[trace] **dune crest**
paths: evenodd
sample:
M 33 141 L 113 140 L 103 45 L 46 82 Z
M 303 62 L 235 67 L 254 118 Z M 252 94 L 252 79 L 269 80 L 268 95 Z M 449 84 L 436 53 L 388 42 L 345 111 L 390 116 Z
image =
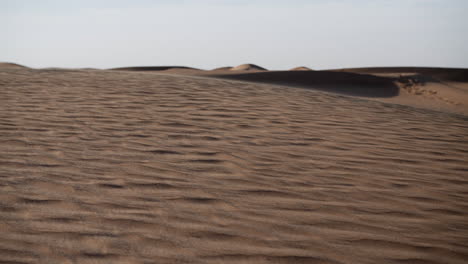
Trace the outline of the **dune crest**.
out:
M 254 64 L 244 64 L 233 67 L 229 70 L 234 71 L 264 71 L 268 70 L 264 68 Z
M 29 68 L 27 67 L 19 64 L 7 62 L 0 62 L 0 68 L 4 68 L 2 69 L 9 68 Z
M 301 66 L 297 67 L 290 69 L 290 71 L 311 71 L 313 70 L 309 68 L 304 66 Z
M 136 66 L 134 67 L 126 67 L 112 68 L 108 70 L 112 70 L 129 71 L 159 71 L 174 70 L 178 69 L 189 70 L 200 70 L 195 68 L 184 66 Z
M 227 66 L 223 67 L 219 67 L 211 70 L 214 71 L 225 71 L 230 70 L 234 67 L 230 66 Z

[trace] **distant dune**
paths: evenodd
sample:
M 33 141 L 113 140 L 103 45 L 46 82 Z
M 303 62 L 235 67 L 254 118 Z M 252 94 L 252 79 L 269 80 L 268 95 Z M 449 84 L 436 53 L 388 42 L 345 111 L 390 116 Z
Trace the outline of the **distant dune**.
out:
M 113 70 L 130 71 L 162 71 L 174 69 L 183 69 L 198 70 L 198 69 L 190 67 L 182 66 L 137 66 L 135 67 L 127 67 L 113 68 L 109 70 Z
M 28 68 L 26 67 L 25 66 L 14 63 L 4 62 L 0 62 L 0 68 Z
M 268 70 L 264 68 L 254 64 L 244 64 L 237 66 L 230 69 L 232 71 L 264 71 Z
M 213 69 L 212 71 L 224 71 L 231 70 L 232 68 L 232 66 L 224 66 L 226 67 L 221 67 Z
M 296 67 L 289 70 L 291 71 L 311 71 L 313 70 L 309 68 L 304 66 L 299 66 L 301 67 Z

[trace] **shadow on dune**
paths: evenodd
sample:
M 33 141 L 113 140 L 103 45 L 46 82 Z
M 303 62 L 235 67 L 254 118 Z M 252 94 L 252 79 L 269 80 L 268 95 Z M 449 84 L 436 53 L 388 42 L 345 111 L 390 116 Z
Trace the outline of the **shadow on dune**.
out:
M 424 76 L 424 78 L 430 81 L 445 81 L 464 82 L 468 82 L 468 69 L 458 68 L 445 68 L 423 67 L 374 67 L 370 68 L 355 68 L 343 69 L 331 70 L 329 71 L 342 72 L 348 72 L 366 74 L 388 74 L 411 73 L 417 74 L 420 76 Z
M 284 85 L 305 88 L 309 88 L 349 95 L 367 97 L 393 97 L 399 95 L 399 88 L 394 82 L 395 79 L 370 75 L 345 72 L 321 71 L 273 71 L 271 72 L 262 72 L 235 74 L 227 74 L 211 75 L 211 77 L 245 81 L 272 84 Z
M 113 68 L 109 70 L 131 71 L 163 71 L 173 69 L 186 69 L 197 70 L 199 69 L 183 66 L 140 66 L 136 67 L 129 67 Z

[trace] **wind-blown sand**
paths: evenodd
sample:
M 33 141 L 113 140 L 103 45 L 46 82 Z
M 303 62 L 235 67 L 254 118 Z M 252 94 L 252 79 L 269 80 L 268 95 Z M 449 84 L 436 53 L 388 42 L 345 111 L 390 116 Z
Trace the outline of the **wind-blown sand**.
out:
M 377 101 L 397 98 L 404 93 L 403 83 L 390 83 L 378 76 L 334 75 L 351 77 L 359 85 L 372 82 L 364 89 L 370 93 L 375 85 L 377 92 L 398 91 L 394 97 L 370 97 L 366 99 L 323 92 L 327 86 L 339 90 L 331 81 L 307 81 L 323 90 L 292 88 L 282 83 L 248 82 L 230 79 L 130 71 L 76 70 L 36 70 L 18 67 L 0 67 L 0 262 L 13 263 L 465 263 L 468 258 L 468 117 L 464 115 Z M 315 74 L 299 71 L 292 74 Z

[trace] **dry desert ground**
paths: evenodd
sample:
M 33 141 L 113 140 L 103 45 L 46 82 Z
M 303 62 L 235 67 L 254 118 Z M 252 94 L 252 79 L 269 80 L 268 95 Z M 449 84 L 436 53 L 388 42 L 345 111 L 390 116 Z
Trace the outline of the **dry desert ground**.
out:
M 182 67 L 126 68 L 107 70 L 81 69 L 35 69 L 4 63 L 0 67 L 0 263 L 305 263 L 349 264 L 354 263 L 417 263 L 463 264 L 468 262 L 468 102 L 467 70 L 406 68 L 350 69 L 315 71 L 303 66 L 291 71 L 268 71 L 253 64 L 206 71 Z

